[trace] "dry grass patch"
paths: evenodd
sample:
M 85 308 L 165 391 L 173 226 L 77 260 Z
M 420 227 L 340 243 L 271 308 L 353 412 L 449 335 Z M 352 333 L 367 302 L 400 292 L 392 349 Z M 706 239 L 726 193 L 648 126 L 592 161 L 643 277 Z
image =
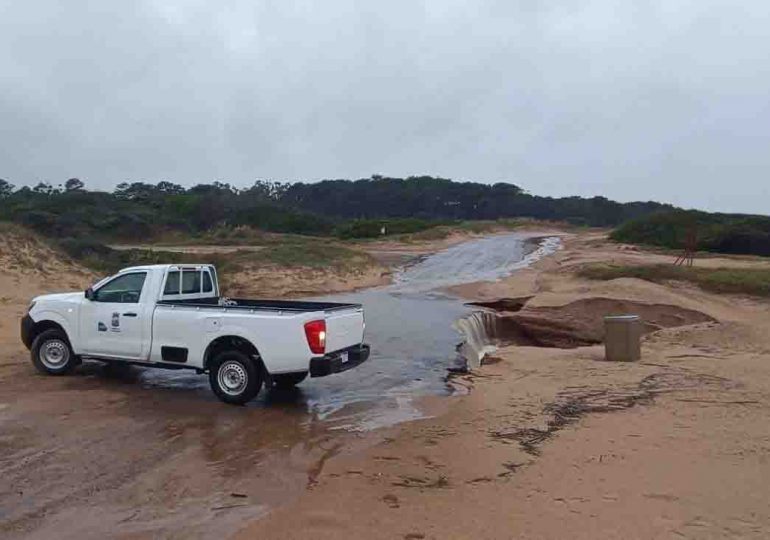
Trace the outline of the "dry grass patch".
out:
M 582 277 L 595 280 L 609 280 L 621 278 L 636 278 L 657 283 L 663 283 L 671 281 L 679 281 L 692 283 L 706 290 L 719 293 L 744 294 L 765 297 L 770 297 L 770 269 L 760 268 L 710 268 L 684 267 L 664 264 L 656 265 L 619 265 L 593 264 L 577 269 L 577 274 Z

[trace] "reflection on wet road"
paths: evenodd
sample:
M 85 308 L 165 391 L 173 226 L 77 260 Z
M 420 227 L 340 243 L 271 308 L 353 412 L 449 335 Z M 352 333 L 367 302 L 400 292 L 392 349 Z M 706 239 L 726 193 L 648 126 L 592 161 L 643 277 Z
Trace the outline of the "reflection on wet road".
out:
M 445 382 L 446 368 L 458 362 L 456 347 L 463 338 L 453 327 L 453 322 L 469 313 L 470 309 L 459 300 L 436 291 L 449 285 L 500 278 L 557 249 L 560 241 L 554 238 L 541 239 L 537 243 L 528 241 L 529 236 L 513 233 L 467 242 L 422 259 L 401 271 L 391 286 L 326 298 L 333 301 L 363 303 L 366 316 L 366 341 L 372 345 L 372 355 L 369 361 L 351 371 L 323 378 L 308 379 L 292 393 L 262 392 L 252 407 L 274 407 L 277 400 L 311 422 L 322 420 L 337 428 L 364 430 L 420 417 L 421 413 L 414 406 L 413 400 L 416 396 L 449 394 L 450 389 Z M 170 372 L 147 370 L 140 375 L 145 385 L 186 388 L 208 393 L 208 383 L 205 377 L 185 372 Z

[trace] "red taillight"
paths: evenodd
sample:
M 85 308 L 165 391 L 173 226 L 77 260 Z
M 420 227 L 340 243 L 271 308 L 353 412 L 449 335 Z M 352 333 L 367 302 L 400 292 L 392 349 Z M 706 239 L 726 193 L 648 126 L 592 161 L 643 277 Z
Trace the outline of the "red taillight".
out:
M 316 320 L 305 323 L 304 327 L 307 340 L 310 350 L 315 354 L 325 354 L 326 336 L 326 324 L 324 320 Z

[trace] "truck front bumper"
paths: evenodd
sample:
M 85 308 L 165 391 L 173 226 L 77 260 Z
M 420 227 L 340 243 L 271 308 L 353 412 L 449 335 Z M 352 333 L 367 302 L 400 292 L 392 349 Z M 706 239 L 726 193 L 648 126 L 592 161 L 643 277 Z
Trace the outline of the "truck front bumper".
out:
M 355 367 L 366 361 L 370 355 L 370 346 L 366 344 L 362 344 L 353 347 L 325 355 L 325 356 L 311 359 L 309 372 L 311 377 L 321 377 L 346 371 Z

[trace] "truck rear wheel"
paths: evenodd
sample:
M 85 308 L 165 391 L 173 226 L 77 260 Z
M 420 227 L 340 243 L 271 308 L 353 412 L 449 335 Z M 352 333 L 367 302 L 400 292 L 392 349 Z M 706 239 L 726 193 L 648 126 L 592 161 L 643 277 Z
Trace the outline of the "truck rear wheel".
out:
M 288 389 L 293 387 L 305 380 L 308 374 L 308 371 L 295 373 L 279 374 L 271 376 L 274 387 L 280 389 Z
M 221 351 L 213 360 L 209 369 L 209 380 L 212 390 L 222 402 L 233 404 L 244 404 L 253 399 L 259 392 L 263 383 L 261 372 L 250 358 L 245 354 L 237 350 Z
M 38 371 L 45 374 L 56 375 L 63 375 L 72 371 L 79 362 L 72 350 L 66 335 L 63 331 L 56 329 L 50 329 L 43 332 L 35 338 L 31 348 L 31 359 L 33 364 Z

